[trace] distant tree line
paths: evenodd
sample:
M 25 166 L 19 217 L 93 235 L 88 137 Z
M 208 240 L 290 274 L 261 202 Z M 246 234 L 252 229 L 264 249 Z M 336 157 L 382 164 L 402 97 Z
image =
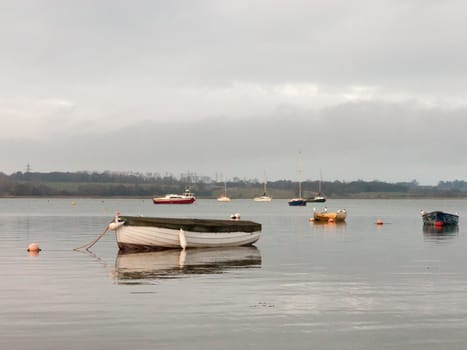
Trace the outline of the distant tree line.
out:
M 183 193 L 185 186 L 190 186 L 198 198 L 216 198 L 223 189 L 224 184 L 213 180 L 208 177 L 201 177 L 194 174 L 183 174 L 178 178 L 170 174 L 161 175 L 157 173 L 106 172 L 51 172 L 47 173 L 31 172 L 18 172 L 8 175 L 0 172 L 0 196 L 6 197 L 31 196 L 84 196 L 109 197 L 113 196 L 124 197 L 149 197 L 156 194 L 161 195 L 168 193 Z M 340 181 L 322 182 L 321 187 L 324 194 L 331 198 L 393 198 L 416 197 L 449 197 L 460 198 L 467 197 L 467 182 L 462 180 L 446 181 L 441 181 L 435 186 L 421 186 L 415 180 L 408 182 L 389 183 L 375 180 L 371 181 L 358 180 L 349 182 Z M 263 184 L 256 179 L 246 180 L 235 178 L 227 183 L 230 198 L 250 198 L 263 193 Z M 298 183 L 288 180 L 268 181 L 268 193 L 275 198 L 290 198 L 297 195 Z M 320 182 L 308 180 L 301 183 L 304 197 L 315 195 L 318 190 Z

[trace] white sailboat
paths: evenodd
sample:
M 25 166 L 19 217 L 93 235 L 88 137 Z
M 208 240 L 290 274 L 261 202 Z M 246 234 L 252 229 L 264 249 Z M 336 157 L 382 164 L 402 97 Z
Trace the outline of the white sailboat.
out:
M 230 202 L 231 200 L 227 195 L 227 188 L 225 178 L 224 179 L 224 191 L 217 199 L 218 201 L 223 202 Z
M 259 196 L 254 198 L 254 201 L 261 202 L 268 202 L 272 201 L 272 197 L 271 197 L 267 195 L 266 184 L 267 184 L 266 177 L 264 179 L 264 184 L 263 195 Z

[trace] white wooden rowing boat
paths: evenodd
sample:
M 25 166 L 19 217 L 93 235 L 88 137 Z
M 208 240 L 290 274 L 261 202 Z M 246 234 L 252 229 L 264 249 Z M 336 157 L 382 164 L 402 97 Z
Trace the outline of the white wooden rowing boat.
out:
M 261 229 L 261 224 L 250 221 L 240 220 L 191 219 L 183 218 L 159 218 L 124 216 L 116 216 L 115 220 L 109 226 L 110 230 L 115 231 L 117 243 L 121 250 L 153 250 L 171 248 L 199 248 L 245 246 L 254 244 L 260 237 Z

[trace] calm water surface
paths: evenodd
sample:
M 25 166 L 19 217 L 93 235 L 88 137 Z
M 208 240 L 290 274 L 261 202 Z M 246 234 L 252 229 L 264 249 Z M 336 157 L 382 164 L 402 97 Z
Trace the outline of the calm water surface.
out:
M 212 200 L 200 200 L 190 206 L 156 206 L 149 200 L 69 199 L 0 199 L 0 349 L 9 349 L 342 349 L 463 349 L 467 347 L 467 243 L 463 219 L 467 213 L 467 200 L 330 200 L 326 203 L 330 211 L 346 207 L 349 216 L 345 224 L 314 224 L 309 222 L 313 203 L 304 208 L 288 207 L 286 200 L 274 200 L 270 203 L 258 203 L 251 200 L 234 200 L 227 204 Z M 72 250 L 98 237 L 116 212 L 129 215 L 227 218 L 238 211 L 243 217 L 263 224 L 262 237 L 253 248 L 170 251 L 141 254 L 119 254 L 113 233 L 109 233 L 92 248 L 92 253 L 81 253 Z M 420 209 L 458 212 L 461 216 L 459 229 L 449 232 L 424 232 L 419 213 Z M 38 256 L 29 256 L 26 249 L 30 242 L 39 242 L 43 250 Z M 379 217 L 386 223 L 381 226 L 374 225 Z

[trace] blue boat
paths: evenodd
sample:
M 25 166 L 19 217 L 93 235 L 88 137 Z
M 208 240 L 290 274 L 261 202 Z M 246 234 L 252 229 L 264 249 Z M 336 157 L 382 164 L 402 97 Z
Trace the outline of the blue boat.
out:
M 435 211 L 429 212 L 421 211 L 421 213 L 424 225 L 432 225 L 440 227 L 448 225 L 458 225 L 459 216 L 457 214 L 453 214 L 447 213 L 440 211 Z
M 301 182 L 299 182 L 298 185 L 299 186 L 298 197 L 296 198 L 290 199 L 288 202 L 289 206 L 306 206 L 307 201 L 306 199 L 302 197 L 301 188 Z
M 302 197 L 302 193 L 300 175 L 301 171 L 299 169 L 298 193 L 298 197 L 296 198 L 290 199 L 288 202 L 289 206 L 306 206 L 307 201 L 306 199 Z M 299 152 L 299 157 L 301 154 L 301 152 Z
M 306 206 L 307 200 L 303 198 L 293 198 L 288 201 L 289 206 Z

